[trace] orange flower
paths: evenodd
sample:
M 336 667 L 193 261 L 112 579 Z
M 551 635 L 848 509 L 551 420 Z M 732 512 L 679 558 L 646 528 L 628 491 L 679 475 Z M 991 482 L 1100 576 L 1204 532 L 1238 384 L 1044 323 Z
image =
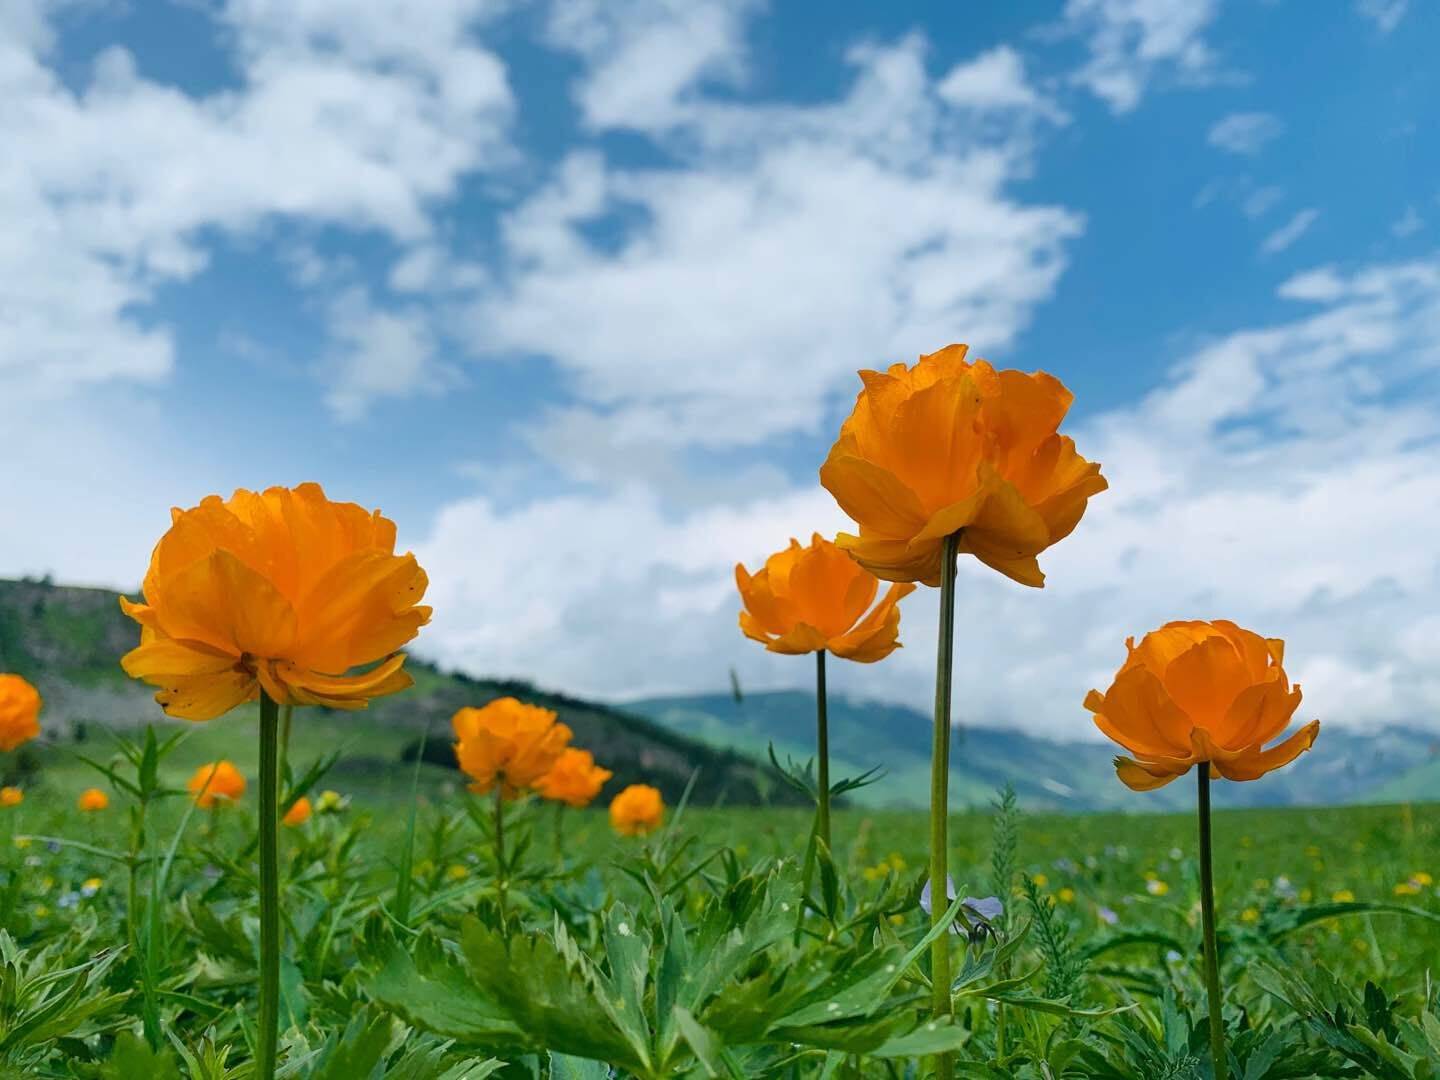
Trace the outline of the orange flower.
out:
M 0 807 L 8 808 L 20 805 L 24 800 L 24 793 L 20 788 L 11 786 L 0 787 Z
M 752 576 L 741 563 L 736 566 L 736 581 L 744 606 L 738 618 L 743 634 L 776 653 L 799 654 L 825 649 L 839 657 L 865 663 L 881 660 L 899 647 L 899 600 L 914 590 L 914 584 L 892 584 L 878 604 L 870 608 L 878 590 L 878 579 L 833 543 L 815 533 L 809 546 L 804 548 L 793 538 L 788 549 L 769 556 L 764 567 Z
M 286 826 L 297 827 L 303 824 L 310 818 L 312 811 L 310 800 L 302 795 L 291 807 L 281 819 Z
M 109 804 L 108 795 L 101 789 L 92 787 L 82 792 L 77 801 L 77 807 L 79 811 L 88 813 L 106 810 Z
M 259 494 L 240 489 L 226 502 L 212 495 L 190 510 L 172 510 L 172 526 L 155 547 L 144 583 L 145 604 L 121 599 L 121 607 L 142 626 L 141 644 L 121 660 L 127 674 L 161 688 L 155 698 L 171 716 L 194 720 L 210 720 L 257 696 L 261 687 L 279 704 L 361 709 L 372 699 L 410 686 L 399 651 L 429 619 L 430 608 L 418 605 L 428 580 L 412 555 L 395 556 L 395 523 L 355 504 L 329 501 L 320 486 L 309 482 L 293 489 L 273 487 Z M 383 661 L 363 673 L 346 674 L 375 661 Z
M 33 686 L 18 674 L 0 674 L 0 751 L 9 752 L 37 736 L 40 732 L 38 717 L 42 704 L 41 697 Z
M 603 786 L 613 775 L 611 771 L 595 765 L 592 753 L 586 750 L 571 747 L 565 749 L 552 767 L 536 784 L 536 790 L 546 798 L 562 802 L 577 808 L 585 807 L 597 796 Z
M 610 821 L 614 830 L 622 835 L 631 836 L 644 835 L 656 829 L 661 823 L 664 811 L 664 803 L 660 792 L 655 787 L 643 784 L 632 784 L 621 791 L 612 801 L 609 808 Z
M 1209 762 L 1213 773 L 1234 781 L 1250 781 L 1287 764 L 1313 745 L 1320 721 L 1311 721 L 1283 742 L 1267 750 L 1261 747 L 1284 732 L 1301 701 L 1300 686 L 1291 687 L 1283 668 L 1284 642 L 1265 638 L 1225 620 L 1172 622 L 1146 635 L 1138 647 L 1127 638 L 1128 657 L 1105 695 L 1092 689 L 1084 702 L 1100 730 L 1136 756 L 1115 758 L 1118 777 L 1133 790 L 1151 790 L 1167 784 L 1200 762 Z
M 456 735 L 455 751 L 460 768 L 473 780 L 469 790 L 482 794 L 489 792 L 499 782 L 504 798 L 514 798 L 522 791 L 534 788 L 556 763 L 572 737 L 571 728 L 559 722 L 555 711 L 523 703 L 511 696 L 491 701 L 481 708 L 463 707 L 453 715 L 452 726 Z
M 1073 397 L 1057 379 L 1042 372 L 997 371 L 985 361 L 967 362 L 965 345 L 952 345 L 921 358 L 913 368 L 897 363 L 884 372 L 861 371 L 864 388 L 820 472 L 821 482 L 860 526 L 860 536 L 841 534 L 835 542 L 881 579 L 939 585 L 944 537 L 959 532 L 958 548 L 1020 583 L 1040 587 L 1044 581 L 1036 556 L 1071 532 L 1084 513 L 1089 497 L 1108 487 L 1097 465 L 1079 456 L 1071 439 L 1056 433 Z
M 205 764 L 197 768 L 187 784 L 187 788 L 195 797 L 197 806 L 203 809 L 213 808 L 219 801 L 230 802 L 238 800 L 246 791 L 246 779 L 228 759 Z

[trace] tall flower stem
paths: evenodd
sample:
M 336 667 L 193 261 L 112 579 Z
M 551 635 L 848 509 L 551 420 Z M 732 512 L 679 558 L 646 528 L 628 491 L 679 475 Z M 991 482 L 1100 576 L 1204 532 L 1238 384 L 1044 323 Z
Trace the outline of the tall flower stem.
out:
M 1210 794 L 1210 764 L 1202 761 L 1197 767 L 1198 788 L 1199 847 L 1203 936 L 1204 970 L 1209 1012 L 1209 1027 L 1215 1080 L 1228 1080 L 1228 1062 L 1226 1054 L 1222 1009 L 1223 1004 L 1219 973 L 1219 961 L 1216 940 L 1212 855 Z
M 502 935 L 506 935 L 507 923 L 507 870 L 505 858 L 504 838 L 503 785 L 497 782 L 495 786 L 494 809 L 494 834 L 498 909 Z
M 948 905 L 948 846 L 949 774 L 956 564 L 959 532 L 946 536 L 942 550 L 941 587 L 933 732 L 930 820 L 930 870 L 932 927 L 943 921 Z M 938 1018 L 952 1015 L 950 938 L 948 933 L 941 933 L 932 944 L 933 1014 Z M 941 1054 L 937 1061 L 936 1080 L 952 1080 L 953 1063 L 949 1054 Z
M 830 810 L 830 789 L 828 743 L 828 714 L 826 680 L 826 649 L 816 651 L 817 707 L 817 810 L 816 831 L 828 850 L 831 845 Z
M 260 942 L 260 972 L 257 1064 L 254 1075 L 260 1080 L 274 1080 L 278 1038 L 280 942 L 278 848 L 278 742 L 279 710 L 276 702 L 262 690 L 260 696 L 260 789 L 259 822 Z

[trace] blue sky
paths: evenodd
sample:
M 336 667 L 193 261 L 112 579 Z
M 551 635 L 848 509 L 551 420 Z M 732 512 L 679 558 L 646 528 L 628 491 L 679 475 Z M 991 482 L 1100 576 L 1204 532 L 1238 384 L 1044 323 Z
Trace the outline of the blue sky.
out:
M 963 716 L 1077 734 L 1078 700 L 1121 659 L 1123 638 L 1171 617 L 1234 617 L 1286 638 L 1316 714 L 1344 723 L 1435 722 L 1440 706 L 1440 560 L 1424 529 L 1440 523 L 1440 140 L 1435 115 L 1440 9 L 1403 0 L 1344 3 L 1094 0 L 1018 5 L 800 5 L 741 0 L 229 0 L 19 0 L 0 12 L 0 204 L 11 232 L 0 244 L 0 420 L 9 430 L 0 572 L 132 586 L 171 506 L 232 488 L 319 479 L 334 495 L 384 507 L 431 570 L 437 615 L 419 650 L 455 666 L 613 698 L 721 686 L 731 665 L 755 686 L 801 685 L 809 671 L 738 637 L 730 570 L 811 531 L 845 527 L 814 474 L 857 387 L 854 373 L 963 339 L 1003 366 L 1053 371 L 1077 393 L 1069 429 L 1113 480 L 1076 535 L 1049 555 L 1043 594 L 969 570 L 961 618 L 972 630 Z M 907 650 L 884 665 L 837 674 L 841 691 L 925 702 L 934 602 L 920 594 L 906 601 Z

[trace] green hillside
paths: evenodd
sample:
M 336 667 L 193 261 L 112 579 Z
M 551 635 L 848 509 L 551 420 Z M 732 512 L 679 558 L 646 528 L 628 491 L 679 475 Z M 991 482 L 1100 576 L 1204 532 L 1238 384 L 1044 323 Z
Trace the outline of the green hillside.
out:
M 1027 808 L 1155 810 L 1188 806 L 1193 796 L 1190 785 L 1178 782 L 1153 794 L 1133 794 L 1115 779 L 1110 763 L 1116 749 L 1106 742 L 1048 740 L 1020 732 L 987 727 L 959 727 L 953 742 L 951 795 L 959 805 L 981 806 L 1006 782 L 1013 783 Z M 1295 766 L 1267 776 L 1263 784 L 1219 784 L 1215 798 L 1221 806 L 1312 805 L 1433 798 L 1440 794 L 1440 736 L 1397 727 L 1361 734 L 1330 726 Z M 886 770 L 884 779 L 850 797 L 867 806 L 925 806 L 929 790 L 930 717 L 905 706 L 832 696 L 829 705 L 832 773 L 851 776 L 878 764 Z M 779 753 L 801 758 L 813 755 L 815 715 L 814 694 L 802 692 L 745 693 L 743 700 L 721 694 L 653 698 L 628 702 L 625 709 L 647 716 L 678 733 L 748 753 L 763 753 L 771 740 Z M 1084 727 L 1084 714 L 1077 709 L 1077 727 Z
M 414 758 L 423 743 L 426 764 L 422 784 L 427 790 L 455 784 L 461 779 L 454 766 L 449 719 L 462 705 L 479 705 L 507 693 L 556 710 L 575 733 L 575 744 L 594 750 L 598 760 L 615 773 L 601 799 L 633 781 L 655 784 L 673 803 L 696 772 L 693 797 L 699 805 L 793 802 L 798 797 L 765 766 L 730 749 L 713 747 L 634 714 L 513 682 L 477 679 L 446 673 L 413 657 L 408 664 L 416 687 L 355 714 L 314 708 L 297 713 L 291 746 L 297 761 L 342 748 L 334 778 L 345 788 L 383 794 L 408 790 Z M 188 725 L 191 734 L 173 760 L 177 772 L 224 755 L 253 770 L 255 709 L 242 709 L 211 723 L 191 725 L 164 717 L 147 688 L 128 680 L 118 666 L 119 657 L 138 642 L 137 626 L 120 611 L 114 592 L 57 585 L 44 581 L 0 581 L 0 670 L 17 672 L 34 682 L 45 699 L 43 744 L 9 763 L 11 769 L 44 766 L 36 782 L 81 769 L 70 750 L 94 753 L 101 727 L 124 731 L 151 722 L 171 728 Z

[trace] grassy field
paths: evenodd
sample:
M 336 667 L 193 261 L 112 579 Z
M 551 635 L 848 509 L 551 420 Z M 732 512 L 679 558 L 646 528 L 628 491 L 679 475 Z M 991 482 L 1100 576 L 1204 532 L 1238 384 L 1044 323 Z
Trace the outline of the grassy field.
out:
M 411 771 L 331 773 L 318 784 L 347 796 L 345 808 L 282 831 L 282 870 L 286 919 L 284 1075 L 328 1077 L 927 1076 L 927 1051 L 955 1049 L 969 1077 L 1209 1077 L 1198 966 L 1198 888 L 1192 816 L 956 814 L 952 866 L 962 897 L 1001 896 L 1007 912 L 973 945 L 956 938 L 958 1019 L 928 1031 L 923 940 L 928 921 L 916 902 L 925 864 L 926 820 L 920 813 L 839 811 L 833 860 L 821 858 L 804 923 L 797 922 L 809 814 L 788 808 L 690 808 L 648 840 L 614 836 L 604 813 L 530 803 L 510 806 L 504 871 L 497 870 L 491 804 L 460 789 L 453 774 L 425 767 L 411 834 Z M 98 775 L 72 756 L 50 750 L 22 805 L 0 811 L 0 964 L 0 1076 L 246 1077 L 256 949 L 253 790 L 238 806 L 202 813 L 173 792 L 196 765 L 223 752 L 251 768 L 247 726 L 231 718 L 183 741 L 158 763 L 141 833 L 132 795 L 113 790 L 109 809 L 82 817 L 73 801 Z M 1440 943 L 1440 808 L 1409 805 L 1344 809 L 1226 811 L 1216 814 L 1216 871 L 1234 1075 L 1245 1078 L 1432 1075 L 1440 1044 L 1432 970 Z M 339 727 L 296 725 L 295 772 L 344 738 Z M 94 738 L 81 751 L 114 757 Z M 122 756 L 116 776 L 140 779 Z

